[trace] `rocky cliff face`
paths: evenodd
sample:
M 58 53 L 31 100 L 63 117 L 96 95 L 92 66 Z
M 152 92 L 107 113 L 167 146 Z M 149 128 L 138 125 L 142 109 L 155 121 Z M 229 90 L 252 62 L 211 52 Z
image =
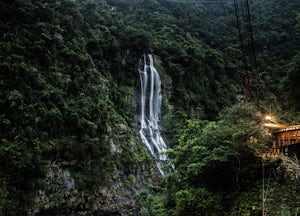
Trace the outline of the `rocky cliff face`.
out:
M 151 188 L 159 183 L 159 179 L 157 176 L 157 170 L 155 165 L 144 150 L 139 141 L 129 134 L 130 129 L 124 123 L 118 126 L 119 133 L 112 136 L 113 132 L 116 128 L 108 127 L 107 141 L 110 142 L 112 157 L 116 159 L 111 165 L 109 173 L 102 177 L 93 184 L 81 186 L 79 182 L 80 178 L 76 168 L 78 165 L 76 161 L 69 162 L 59 161 L 48 161 L 46 178 L 43 181 L 45 186 L 35 194 L 34 201 L 27 214 L 31 216 L 44 215 L 96 215 L 139 215 L 139 210 L 135 203 L 135 197 L 139 190 L 146 188 Z M 127 168 L 125 164 L 120 164 L 120 160 L 124 162 L 124 158 L 128 153 L 133 158 L 140 154 L 135 163 L 130 163 Z
M 125 173 L 124 171 L 116 169 L 111 173 L 111 175 L 97 185 L 93 186 L 93 190 L 86 189 L 81 191 L 77 186 L 71 171 L 73 165 L 53 162 L 49 164 L 47 178 L 44 180 L 46 184 L 44 189 L 39 191 L 36 195 L 33 206 L 29 210 L 28 215 L 75 215 L 127 215 L 139 215 L 138 210 L 135 204 L 135 196 L 138 191 L 146 187 L 150 187 L 158 183 L 158 180 L 155 176 L 155 171 L 152 166 L 139 165 L 130 173 Z
M 135 121 L 130 127 L 125 121 L 119 120 L 114 122 L 108 123 L 104 126 L 105 135 L 103 137 L 104 143 L 107 143 L 110 148 L 105 156 L 97 162 L 87 159 L 84 166 L 81 161 L 61 161 L 63 160 L 47 161 L 46 168 L 47 172 L 43 180 L 43 187 L 35 194 L 32 204 L 28 209 L 28 215 L 33 216 L 43 215 L 49 216 L 60 215 L 64 216 L 81 215 L 118 215 L 122 216 L 139 215 L 139 207 L 136 205 L 135 198 L 139 191 L 146 188 L 150 189 L 158 185 L 160 180 L 157 168 L 154 161 L 147 152 L 145 147 L 140 143 Z M 137 97 L 129 96 L 132 106 L 133 111 L 137 109 L 136 104 Z M 94 165 L 91 163 L 99 163 L 102 170 L 98 170 L 86 171 Z M 105 170 L 103 170 L 103 164 L 106 164 Z M 84 167 L 79 169 L 80 165 Z M 102 162 L 106 160 L 106 163 Z

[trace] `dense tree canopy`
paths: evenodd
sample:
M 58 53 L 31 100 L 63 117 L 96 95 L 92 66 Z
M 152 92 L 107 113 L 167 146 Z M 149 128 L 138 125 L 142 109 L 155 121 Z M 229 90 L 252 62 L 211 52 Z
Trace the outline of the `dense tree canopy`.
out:
M 271 103 L 274 112 L 290 123 L 299 123 L 300 42 L 299 38 L 300 20 L 300 1 L 266 0 L 250 1 L 251 18 L 258 67 L 256 71 L 247 71 L 243 62 L 244 53 L 240 45 L 233 2 L 202 4 L 192 1 L 152 0 L 1 0 L 0 5 L 0 176 L 0 215 L 25 215 L 33 195 L 44 184 L 42 180 L 46 174 L 45 166 L 50 161 L 77 161 L 72 171 L 80 188 L 90 191 L 116 167 L 128 173 L 140 163 L 149 163 L 151 159 L 141 145 L 133 145 L 131 138 L 136 136 L 133 120 L 138 110 L 133 101 L 139 86 L 137 65 L 141 55 L 145 53 L 155 53 L 161 73 L 164 99 L 162 120 L 164 127 L 163 135 L 167 138 L 170 148 L 168 152 L 176 171 L 166 176 L 162 185 L 166 188 L 160 195 L 141 202 L 147 202 L 151 207 L 142 209 L 145 215 L 202 215 L 235 215 L 244 214 L 259 215 L 262 209 L 257 200 L 260 192 L 259 181 L 262 167 L 258 156 L 267 137 L 260 127 L 261 119 L 260 112 L 267 112 Z M 116 156 L 112 155 L 111 137 L 122 150 Z M 125 138 L 118 135 L 120 127 L 130 127 Z M 244 102 L 247 91 L 254 106 Z M 297 180 L 289 179 L 293 186 L 298 189 Z M 144 199 L 148 194 L 140 193 Z

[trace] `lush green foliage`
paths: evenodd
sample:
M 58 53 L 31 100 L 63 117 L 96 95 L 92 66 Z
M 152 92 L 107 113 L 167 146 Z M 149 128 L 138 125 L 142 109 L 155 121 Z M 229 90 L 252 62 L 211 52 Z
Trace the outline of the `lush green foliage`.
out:
M 116 167 L 129 173 L 133 167 L 150 160 L 142 146 L 134 143 L 135 134 L 129 127 L 137 110 L 132 104 L 139 81 L 136 68 L 141 54 L 150 52 L 156 54 L 162 76 L 164 96 L 169 96 L 168 104 L 164 102 L 164 133 L 171 147 L 169 153 L 177 171 L 164 178 L 165 189 L 161 195 L 148 197 L 148 191 L 140 194 L 141 205 L 145 204 L 149 208 L 140 208 L 143 215 L 197 215 L 221 215 L 227 213 L 232 215 L 247 214 L 257 215 L 261 210 L 258 200 L 259 189 L 257 182 L 260 178 L 261 167 L 256 154 L 265 138 L 258 126 L 261 120 L 247 105 L 239 104 L 232 107 L 244 92 L 241 71 L 245 71 L 239 44 L 238 32 L 235 26 L 234 8 L 232 2 L 221 4 L 197 4 L 163 0 L 40 0 L 2 0 L 0 4 L 0 149 L 0 214 L 11 215 L 24 215 L 34 192 L 43 186 L 41 180 L 45 175 L 46 161 L 65 161 L 76 164 L 72 167 L 78 188 L 90 190 Z M 265 112 L 272 103 L 273 111 L 293 123 L 299 123 L 299 50 L 300 3 L 296 1 L 263 0 L 251 1 L 255 46 L 257 53 L 258 71 L 249 73 L 259 78 L 250 82 L 251 101 L 261 101 L 261 107 L 255 107 Z M 122 150 L 113 154 L 113 142 Z M 297 181 L 292 180 L 291 188 L 297 188 Z M 225 107 L 231 107 L 218 116 Z M 281 191 L 274 190 L 274 196 Z M 122 128 L 127 130 L 120 134 Z
M 262 120 L 253 110 L 249 104 L 238 104 L 224 110 L 219 117 L 218 121 L 210 121 L 189 120 L 179 139 L 179 144 L 168 151 L 177 172 L 165 176 L 164 189 L 161 196 L 148 198 L 148 209 L 157 208 L 156 214 L 152 211 L 146 215 L 217 215 L 262 215 L 262 212 L 274 215 L 286 214 L 287 215 L 299 212 L 299 203 L 287 202 L 288 197 L 292 197 L 295 201 L 299 188 L 299 165 L 297 159 L 289 159 L 283 156 L 283 163 L 279 160 L 261 157 L 263 152 L 268 152 L 266 145 L 269 135 L 261 129 L 260 125 Z M 263 192 L 265 195 L 264 208 L 262 200 Z M 156 204 L 160 199 L 160 205 Z M 262 190 L 264 184 L 265 191 Z
M 0 68 L 1 72 L 0 118 L 1 122 L 0 133 L 0 163 L 1 183 L 4 191 L 0 197 L 4 205 L 0 208 L 0 212 L 6 215 L 20 215 L 26 209 L 32 195 L 41 185 L 39 179 L 44 177 L 46 161 L 75 161 L 74 170 L 77 183 L 87 189 L 92 185 L 100 181 L 116 166 L 125 170 L 137 163 L 150 160 L 140 145 L 133 147 L 130 138 L 130 129 L 126 133 L 127 139 L 117 138 L 119 127 L 133 116 L 130 104 L 133 93 L 132 87 L 123 86 L 119 89 L 118 80 L 112 80 L 120 71 L 119 65 L 121 64 L 119 45 L 112 33 L 117 31 L 118 25 L 109 28 L 112 18 L 110 13 L 102 3 L 80 2 L 66 0 L 58 1 L 15 1 L 1 1 L 1 40 L 0 44 L 1 54 Z M 107 137 L 115 133 L 116 140 L 124 152 L 112 161 L 110 142 Z M 105 11 L 100 20 L 98 13 L 103 10 Z
M 260 163 L 256 156 L 256 152 L 263 144 L 265 135 L 257 125 L 259 125 L 260 118 L 253 113 L 251 106 L 240 104 L 226 110 L 219 121 L 215 122 L 202 123 L 198 121 L 190 121 L 179 140 L 179 145 L 169 152 L 174 156 L 174 164 L 180 178 L 181 187 L 185 188 L 204 187 L 208 190 L 217 194 L 221 197 L 222 193 L 236 193 L 249 190 L 253 187 L 255 182 L 259 177 Z M 216 214 L 222 215 L 222 211 L 212 210 Z M 216 206 L 216 199 L 209 208 Z M 190 197 L 182 196 L 182 199 L 190 199 Z M 199 215 L 204 215 L 204 211 L 200 211 Z M 179 200 L 175 203 L 177 209 L 178 202 L 183 200 Z M 198 212 L 197 208 L 190 211 Z M 225 210 L 225 206 L 219 209 Z M 220 206 L 223 202 L 218 201 Z M 223 203 L 227 203 L 226 198 Z

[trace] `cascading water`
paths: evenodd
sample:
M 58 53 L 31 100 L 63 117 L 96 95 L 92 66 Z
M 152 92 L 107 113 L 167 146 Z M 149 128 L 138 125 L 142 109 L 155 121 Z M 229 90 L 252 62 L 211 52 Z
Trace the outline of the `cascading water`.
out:
M 157 70 L 155 69 L 153 61 L 153 56 L 149 54 L 148 55 L 144 55 L 140 62 L 139 72 L 141 83 L 141 103 L 140 124 L 140 128 L 139 133 L 142 141 L 149 151 L 151 155 L 155 158 L 157 166 L 161 174 L 164 175 L 164 172 L 162 168 L 163 164 L 166 162 L 167 158 L 165 154 L 162 153 L 166 151 L 167 147 L 160 133 L 159 121 L 161 104 L 162 99 L 161 90 L 161 82 L 159 74 Z

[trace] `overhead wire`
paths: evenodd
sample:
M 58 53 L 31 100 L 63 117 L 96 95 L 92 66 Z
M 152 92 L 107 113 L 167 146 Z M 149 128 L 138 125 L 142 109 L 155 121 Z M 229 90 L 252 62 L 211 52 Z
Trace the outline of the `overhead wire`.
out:
M 243 57 L 242 56 L 246 71 L 247 70 L 252 70 L 258 73 L 256 54 L 255 50 L 253 32 L 251 20 L 250 8 L 249 4 L 249 0 L 234 0 L 235 13 L 238 30 L 240 42 L 241 49 Z M 248 60 L 247 58 L 248 55 Z
M 240 74 L 243 81 L 245 97 L 245 101 L 248 101 L 250 94 L 250 86 L 254 86 L 256 88 L 255 92 L 256 96 L 255 95 L 256 101 L 256 106 L 258 110 L 260 109 L 259 94 L 259 89 L 261 86 L 260 76 L 259 76 L 257 60 L 254 43 L 253 31 L 252 27 L 249 0 L 234 0 L 235 13 L 237 24 L 239 35 L 241 50 L 242 54 L 242 58 L 246 71 L 244 72 L 238 71 Z
M 240 68 L 237 72 L 239 73 L 241 78 L 243 82 L 244 90 L 245 101 L 247 102 L 250 98 L 250 86 L 256 87 L 256 92 L 255 90 L 256 98 L 256 105 L 257 109 L 260 109 L 259 94 L 259 89 L 261 86 L 260 76 L 258 71 L 258 67 L 257 60 L 254 43 L 253 29 L 252 27 L 249 0 L 233 0 L 237 27 L 238 28 L 238 32 L 240 44 L 242 62 L 244 63 L 245 70 Z M 181 3 L 206 4 L 217 4 L 221 3 L 223 6 L 224 11 L 224 3 L 232 2 L 232 0 L 200 0 L 198 1 L 194 0 L 188 1 L 190 0 L 167 0 L 168 2 Z
M 251 45 L 253 57 L 254 63 L 254 67 L 257 74 L 258 76 L 258 69 L 256 55 L 254 44 L 253 32 L 252 27 L 251 18 L 250 13 L 249 0 L 246 0 L 247 8 L 248 20 L 250 33 L 251 41 Z
M 234 0 L 234 7 L 237 25 L 242 55 L 242 60 L 247 71 L 254 70 L 258 74 L 257 58 L 256 55 L 254 43 L 253 31 L 252 27 L 250 11 L 249 0 Z M 185 3 L 207 4 L 220 3 L 228 3 L 233 1 L 231 0 L 177 0 L 167 0 L 168 2 Z M 247 37 L 248 33 L 250 35 Z
M 236 19 L 238 30 L 240 43 L 242 55 L 242 60 L 245 66 L 246 70 L 248 70 L 248 66 L 245 53 L 243 42 L 243 36 L 242 32 L 240 19 L 239 15 L 240 11 L 239 6 L 237 0 L 234 0 L 235 13 Z

